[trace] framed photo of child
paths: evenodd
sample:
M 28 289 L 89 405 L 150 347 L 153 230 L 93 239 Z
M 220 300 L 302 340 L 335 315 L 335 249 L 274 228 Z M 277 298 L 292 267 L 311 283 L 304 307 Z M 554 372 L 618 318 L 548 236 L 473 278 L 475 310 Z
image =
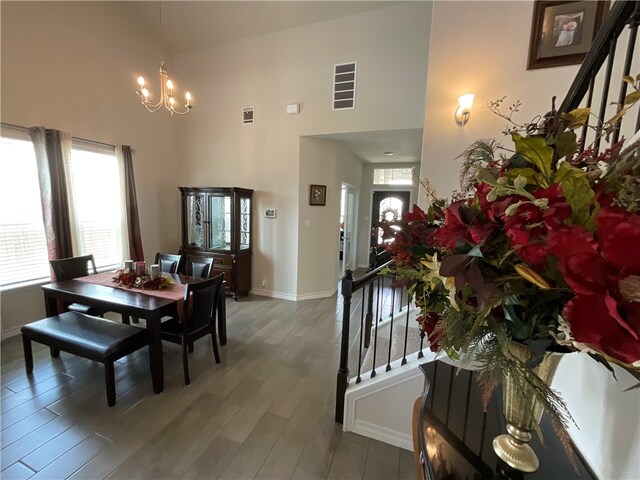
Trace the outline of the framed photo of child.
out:
M 609 10 L 609 1 L 545 1 L 537 0 L 534 5 L 527 70 L 581 63 L 589 50 L 593 41 Z

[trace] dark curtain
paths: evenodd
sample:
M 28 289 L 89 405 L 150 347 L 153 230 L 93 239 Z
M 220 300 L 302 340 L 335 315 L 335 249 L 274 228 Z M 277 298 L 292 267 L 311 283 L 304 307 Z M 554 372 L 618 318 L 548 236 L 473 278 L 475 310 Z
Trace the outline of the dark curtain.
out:
M 48 252 L 48 256 L 50 260 L 69 257 L 73 256 L 70 220 L 69 213 L 69 201 L 66 187 L 65 170 L 60 135 L 60 131 L 41 127 L 31 127 L 29 131 L 35 150 L 41 196 L 42 209 Z
M 132 148 L 127 145 L 122 145 L 122 154 L 124 163 L 125 179 L 125 191 L 127 219 L 128 235 L 130 254 L 130 259 L 136 261 L 140 261 L 144 260 L 140 229 L 134 173 L 132 155 Z

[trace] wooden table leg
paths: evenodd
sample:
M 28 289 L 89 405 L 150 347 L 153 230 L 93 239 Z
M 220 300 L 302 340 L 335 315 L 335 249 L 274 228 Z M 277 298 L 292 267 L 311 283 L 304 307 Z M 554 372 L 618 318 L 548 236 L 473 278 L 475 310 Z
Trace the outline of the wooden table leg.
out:
M 59 314 L 58 313 L 57 299 L 49 294 L 45 289 L 44 292 L 44 299 L 46 316 L 49 317 Z
M 224 286 L 220 292 L 218 304 L 218 313 L 217 311 L 218 319 L 218 333 L 221 346 L 222 345 L 226 345 L 227 341 L 226 326 L 226 298 Z
M 150 368 L 152 379 L 154 393 L 159 393 L 163 391 L 164 375 L 161 330 L 161 319 L 159 315 L 155 315 L 152 317 L 147 319 L 147 328 L 149 332 L 150 340 L 149 350 L 150 362 Z

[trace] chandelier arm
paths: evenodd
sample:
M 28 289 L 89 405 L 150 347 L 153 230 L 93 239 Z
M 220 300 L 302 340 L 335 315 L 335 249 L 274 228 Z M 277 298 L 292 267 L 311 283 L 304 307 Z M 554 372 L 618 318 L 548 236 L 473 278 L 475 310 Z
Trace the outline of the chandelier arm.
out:
M 160 110 L 163 106 L 162 104 L 151 105 L 145 104 L 144 104 L 146 109 L 150 112 L 153 113 L 154 113 Z

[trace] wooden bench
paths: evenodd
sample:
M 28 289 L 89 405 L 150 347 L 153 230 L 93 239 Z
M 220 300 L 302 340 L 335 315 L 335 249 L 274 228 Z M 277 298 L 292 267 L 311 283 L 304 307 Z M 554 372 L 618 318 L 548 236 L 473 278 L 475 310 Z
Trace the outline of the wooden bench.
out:
M 113 406 L 116 400 L 114 370 L 114 362 L 119 359 L 149 344 L 147 330 L 115 322 L 73 311 L 70 311 L 25 325 L 21 330 L 24 350 L 26 371 L 29 376 L 33 374 L 33 359 L 31 341 L 37 342 L 49 346 L 53 357 L 58 357 L 59 351 L 63 351 L 105 364 L 107 400 L 108 406 Z

